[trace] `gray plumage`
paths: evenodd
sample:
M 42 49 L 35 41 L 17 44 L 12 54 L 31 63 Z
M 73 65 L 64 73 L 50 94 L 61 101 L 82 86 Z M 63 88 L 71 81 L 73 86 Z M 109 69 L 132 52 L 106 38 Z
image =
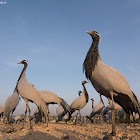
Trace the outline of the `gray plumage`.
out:
M 100 103 L 99 104 L 95 106 L 93 98 L 92 100 L 91 98 L 92 102 L 92 109 L 93 109 L 89 116 L 86 117 L 90 120 L 92 120 L 90 119 L 96 115 L 96 114 L 101 115 L 102 112 L 104 107 L 105 107 L 105 106 L 101 97 L 100 95 Z
M 17 88 L 20 95 L 24 100 L 26 104 L 25 119 L 26 117 L 27 109 L 28 107 L 29 113 L 29 117 L 31 117 L 30 113 L 30 109 L 28 103 L 29 101 L 36 104 L 39 110 L 41 110 L 41 112 L 43 112 L 47 120 L 48 111 L 47 113 L 47 107 L 40 95 L 34 86 L 28 82 L 27 81 L 25 75 L 26 69 L 28 65 L 28 61 L 24 60 L 19 63 L 17 64 L 24 64 L 24 67 L 19 78 Z M 30 120 L 30 129 L 31 127 L 31 118 Z M 23 125 L 24 127 L 24 122 Z
M 89 99 L 89 97 L 87 91 L 85 87 L 85 84 L 89 82 L 85 81 L 82 81 L 83 90 L 83 94 L 79 96 L 79 97 L 74 100 L 70 106 L 70 113 L 71 115 L 69 115 L 69 119 L 68 120 L 71 118 L 72 113 L 76 111 L 77 109 L 78 111 L 80 116 L 80 110 L 85 107 L 85 106 L 87 103 Z M 62 120 L 62 117 L 68 112 L 63 112 L 58 116 L 59 120 L 61 118 Z M 80 93 L 82 93 L 81 90 Z
M 43 100 L 47 105 L 52 104 L 58 104 L 58 105 L 63 107 L 63 108 L 66 112 L 70 111 L 70 107 L 69 106 L 64 99 L 61 98 L 54 93 L 53 93 L 49 91 L 39 91 L 39 93 L 41 96 L 41 97 Z
M 4 111 L 4 106 L 3 108 L 0 104 L 0 113 L 1 115 Z
M 111 110 L 111 106 L 109 105 L 106 107 L 105 108 L 103 111 L 103 115 L 106 122 L 106 119 L 107 117 L 110 122 L 112 116 L 111 113 L 113 113 L 109 110 Z M 115 114 L 117 117 L 117 122 L 119 122 L 119 117 L 120 119 L 119 112 L 121 111 L 122 107 L 116 103 L 114 101 L 114 108 L 116 112 Z M 106 116 L 106 114 L 107 114 L 107 115 Z
M 57 116 L 58 116 L 63 113 L 64 109 L 60 106 L 56 109 Z M 69 118 L 69 114 L 67 112 L 63 117 L 62 119 L 63 119 L 66 123 Z
M 4 109 L 5 108 L 0 105 L 0 121 L 4 120 L 2 119 L 3 117 Z
M 111 106 L 109 105 L 105 107 L 103 111 L 103 115 L 106 115 L 104 114 L 108 113 L 109 110 L 111 110 Z
M 19 103 L 20 99 L 19 95 L 17 91 L 17 88 L 15 88 L 13 94 L 7 98 L 7 99 L 4 106 L 4 117 L 7 117 L 7 121 L 10 122 L 10 118 L 12 118 L 13 112 L 14 112 L 16 108 Z
M 114 105 L 114 101 L 120 105 L 125 111 L 127 113 L 130 115 L 129 112 L 138 112 L 140 115 L 139 104 L 138 106 L 138 101 L 134 93 L 133 94 L 126 80 L 120 72 L 109 66 L 104 64 L 101 60 L 100 54 L 99 52 L 98 45 L 100 38 L 99 33 L 95 31 L 91 31 L 93 32 L 86 32 L 90 34 L 93 40 L 92 44 L 86 56 L 85 60 L 83 64 L 83 71 L 85 72 L 86 78 L 90 80 L 93 86 L 99 94 L 103 95 L 108 98 L 109 101 L 112 100 L 112 101 Z M 112 134 L 114 135 L 116 134 L 114 113 L 114 106 L 112 106 L 113 119 L 112 122 Z
M 89 99 L 89 97 L 87 91 L 85 87 L 85 84 L 89 82 L 84 81 L 82 82 L 83 90 L 83 94 L 81 95 L 73 101 L 71 105 L 70 104 L 71 110 L 71 114 L 77 110 L 82 110 L 80 109 L 84 108 L 87 103 Z
M 108 107 L 107 105 L 103 111 L 103 115 L 105 115 L 110 109 L 111 111 L 111 106 L 109 104 Z M 121 106 L 116 103 L 114 103 L 115 110 L 121 111 L 120 110 L 123 108 Z
M 112 113 L 110 109 L 104 117 L 105 122 L 109 121 L 109 124 L 111 122 L 112 118 Z
M 130 115 L 130 122 L 134 122 L 133 123 L 138 119 L 139 119 L 139 114 L 134 112 Z M 122 109 L 124 108 L 120 109 L 119 113 L 118 114 L 120 118 L 124 118 L 122 119 L 124 120 L 128 119 L 126 117 L 125 111 Z
M 24 120 L 21 116 L 14 116 L 13 118 L 15 123 L 20 122 Z

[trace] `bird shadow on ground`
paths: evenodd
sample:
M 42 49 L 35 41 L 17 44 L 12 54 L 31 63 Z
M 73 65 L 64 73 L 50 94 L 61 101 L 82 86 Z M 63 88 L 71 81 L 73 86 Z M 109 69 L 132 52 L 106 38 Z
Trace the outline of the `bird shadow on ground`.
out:
M 15 138 L 13 137 L 12 139 L 12 135 L 10 139 L 19 140 L 57 140 L 60 138 L 50 135 L 49 133 L 45 133 L 37 131 L 34 131 L 33 130 L 29 131 L 26 135 L 22 136 L 17 137 L 19 138 Z
M 63 130 L 56 128 L 55 127 L 55 131 L 58 131 L 65 134 L 69 135 L 69 140 L 78 140 L 82 139 L 95 140 L 103 140 L 95 136 L 87 136 L 87 134 L 83 135 L 85 134 L 80 134 L 82 133 L 78 132 L 70 130 Z M 78 139 L 78 137 L 79 137 L 79 138 Z

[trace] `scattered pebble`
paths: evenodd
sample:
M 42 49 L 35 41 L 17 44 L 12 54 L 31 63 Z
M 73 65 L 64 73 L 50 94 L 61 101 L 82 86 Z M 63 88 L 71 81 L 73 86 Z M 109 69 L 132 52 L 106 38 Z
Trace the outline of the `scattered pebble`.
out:
M 69 137 L 69 135 L 65 134 L 60 138 L 63 139 L 68 139 Z
M 8 127 L 6 126 L 2 123 L 0 123 L 0 140 L 11 140 L 9 139 L 16 140 L 33 140 L 31 139 L 38 140 L 46 140 L 44 139 L 52 140 L 56 140 L 61 139 L 61 140 L 65 139 L 74 140 L 74 139 L 79 140 L 102 140 L 100 139 L 107 140 L 140 140 L 140 124 L 138 123 L 135 127 L 133 126 L 128 129 L 126 124 L 120 124 L 116 126 L 116 136 L 111 136 L 110 134 L 112 130 L 111 125 L 112 124 L 106 124 L 102 125 L 97 123 L 98 124 L 89 124 L 89 123 L 85 126 L 80 126 L 77 122 L 77 125 L 73 125 L 72 122 L 67 124 L 67 125 L 64 123 L 62 122 L 58 124 L 49 124 L 49 127 L 43 127 L 47 125 L 43 124 L 42 123 L 39 127 L 36 123 L 34 126 L 32 130 L 28 130 L 29 126 L 29 123 L 25 124 L 25 126 L 23 130 L 19 130 L 20 127 L 21 129 L 22 124 L 18 123 Z
M 126 134 L 122 136 L 122 139 L 128 139 L 128 136 Z
M 112 135 L 110 134 L 106 135 L 105 135 L 103 139 L 104 140 L 113 140 Z

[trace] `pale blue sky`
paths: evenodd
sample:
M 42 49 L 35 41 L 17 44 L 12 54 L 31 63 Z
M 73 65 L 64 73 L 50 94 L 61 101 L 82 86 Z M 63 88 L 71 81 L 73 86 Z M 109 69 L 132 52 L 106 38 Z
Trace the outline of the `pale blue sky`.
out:
M 78 95 L 78 90 L 82 90 L 81 82 L 86 79 L 82 71 L 82 65 L 88 50 L 92 42 L 91 38 L 85 31 L 97 30 L 102 38 L 99 47 L 102 60 L 105 64 L 113 67 L 121 72 L 127 80 L 131 88 L 135 93 L 139 100 L 140 96 L 139 92 L 140 90 L 140 38 L 140 0 L 119 0 L 115 1 L 109 0 L 104 1 L 104 0 L 97 1 L 97 0 L 32 0 L 5 0 L 8 4 L 0 4 L 0 78 L 0 90 L 1 104 L 3 105 L 7 97 L 12 94 L 21 71 L 23 67 L 22 65 L 17 65 L 16 63 L 24 59 L 29 60 L 29 66 L 27 69 L 26 77 L 29 82 L 34 84 L 38 90 L 48 90 L 53 92 L 63 98 L 70 104 Z M 95 97 L 95 104 L 99 104 L 99 96 L 90 83 L 86 85 L 90 98 Z M 89 103 L 83 111 L 91 112 L 91 103 L 89 100 Z M 20 108 L 25 108 L 24 104 L 20 103 Z M 107 104 L 107 100 L 104 97 L 104 99 Z

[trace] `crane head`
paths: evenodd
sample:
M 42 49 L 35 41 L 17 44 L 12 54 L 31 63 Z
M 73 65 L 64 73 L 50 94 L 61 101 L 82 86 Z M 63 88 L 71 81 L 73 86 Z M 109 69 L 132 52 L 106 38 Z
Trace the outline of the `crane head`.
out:
M 101 43 L 101 38 L 98 32 L 94 30 L 90 32 L 88 31 L 85 32 L 89 34 L 90 34 L 94 40 L 100 41 Z
M 79 95 L 83 92 L 82 91 L 78 91 L 78 95 L 81 96 Z
M 28 67 L 28 61 L 27 60 L 23 60 L 20 62 L 16 64 L 26 64 Z
M 85 83 L 90 83 L 86 81 L 82 81 L 82 85 L 87 84 Z
M 95 99 L 91 98 L 92 101 L 95 101 L 93 100 Z

